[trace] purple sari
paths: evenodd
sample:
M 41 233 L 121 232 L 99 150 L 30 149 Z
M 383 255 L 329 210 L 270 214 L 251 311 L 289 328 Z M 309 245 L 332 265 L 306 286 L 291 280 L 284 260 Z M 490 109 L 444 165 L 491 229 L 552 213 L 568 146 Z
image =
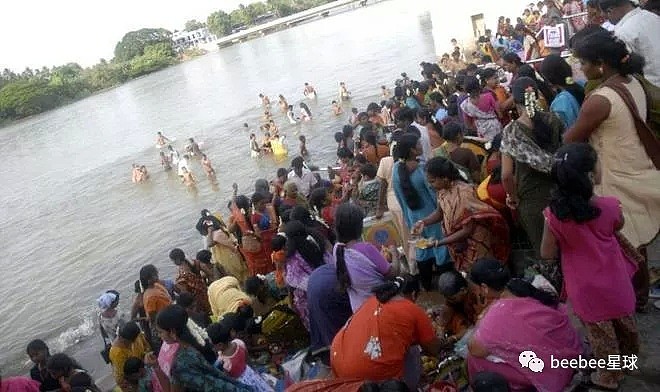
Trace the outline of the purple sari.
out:
M 308 331 L 310 330 L 309 319 L 309 314 L 307 297 L 308 281 L 314 269 L 297 251 L 293 256 L 288 258 L 286 264 L 285 281 L 293 290 L 293 305 Z M 324 256 L 324 262 L 326 264 L 329 256 L 326 252 Z

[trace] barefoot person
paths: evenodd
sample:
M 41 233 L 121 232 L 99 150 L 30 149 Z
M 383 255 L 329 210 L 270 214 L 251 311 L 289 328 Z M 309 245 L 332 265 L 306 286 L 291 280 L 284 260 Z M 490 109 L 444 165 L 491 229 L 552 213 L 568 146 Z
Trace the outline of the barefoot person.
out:
M 161 133 L 163 132 L 157 132 L 157 145 L 162 147 L 163 146 L 166 144 L 171 142 L 171 140 L 166 137 Z
M 342 107 L 337 103 L 338 102 L 333 100 L 332 103 L 332 110 L 334 115 L 337 116 L 343 113 L 343 111 Z
M 339 100 L 342 101 L 347 101 L 351 99 L 350 93 L 347 88 L 345 82 L 340 82 L 339 85 Z
M 285 113 L 287 112 L 289 104 L 288 103 L 285 97 L 281 94 L 279 96 L 279 101 L 278 103 L 282 112 Z
M 212 164 L 210 160 L 206 155 L 207 154 L 202 154 L 201 157 L 202 157 L 201 164 L 208 178 L 212 180 L 215 180 L 216 175 L 215 170 L 212 166 Z
M 262 102 L 262 105 L 266 107 L 270 106 L 271 104 L 269 97 L 264 95 L 265 94 L 261 93 L 258 95 Z
M 132 182 L 134 183 L 138 183 L 139 173 L 139 168 L 137 164 L 133 164 L 132 167 Z
M 186 186 L 191 187 L 195 187 L 196 185 L 196 179 L 193 174 L 192 172 L 188 171 L 187 167 L 183 167 L 182 170 L 183 175 L 182 176 L 182 181 Z
M 313 99 L 315 99 L 317 94 L 314 87 L 308 83 L 304 83 L 304 92 L 303 92 L 306 98 Z
M 172 169 L 170 156 L 166 155 L 164 151 L 161 151 L 160 153 L 161 165 L 165 171 L 168 171 Z
M 199 145 L 197 142 L 195 142 L 193 138 L 189 138 L 189 142 L 187 146 L 186 144 L 185 151 L 193 157 L 202 155 Z

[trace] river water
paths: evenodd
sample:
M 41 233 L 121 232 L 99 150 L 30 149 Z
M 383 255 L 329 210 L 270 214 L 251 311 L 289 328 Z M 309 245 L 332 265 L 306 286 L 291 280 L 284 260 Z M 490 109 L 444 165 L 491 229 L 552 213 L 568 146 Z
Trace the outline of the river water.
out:
M 132 287 L 141 266 L 153 262 L 161 271 L 161 276 L 172 278 L 176 270 L 167 257 L 169 250 L 177 246 L 194 255 L 202 243 L 194 228 L 200 209 L 223 210 L 230 196 L 232 182 L 238 182 L 241 192 L 251 192 L 255 179 L 273 177 L 277 167 L 289 165 L 268 159 L 254 160 L 248 157 L 248 136 L 241 126 L 246 121 L 255 129 L 261 112 L 257 93 L 264 92 L 274 101 L 281 92 L 295 105 L 302 99 L 303 82 L 311 82 L 320 94 L 317 103 L 309 103 L 315 119 L 302 127 L 289 125 L 275 107 L 276 121 L 289 137 L 289 149 L 297 150 L 296 131 L 306 135 L 313 162 L 324 166 L 334 161 L 334 132 L 339 131 L 347 116 L 333 117 L 329 102 L 336 97 L 339 81 L 345 81 L 355 98 L 351 104 L 364 109 L 369 102 L 378 100 L 379 85 L 390 84 L 402 71 L 417 77 L 420 60 L 434 60 L 434 44 L 431 32 L 430 2 L 393 0 L 327 18 L 224 49 L 131 82 L 120 87 L 0 130 L 0 155 L 4 163 L 0 175 L 3 190 L 0 194 L 0 235 L 4 280 L 0 288 L 0 367 L 5 375 L 27 371 L 26 343 L 33 338 L 46 339 L 54 352 L 66 350 L 97 376 L 107 372 L 98 354 L 102 343 L 95 326 L 96 298 L 105 290 L 114 288 L 122 292 L 121 307 L 128 311 L 133 296 Z M 165 174 L 159 167 L 158 150 L 154 147 L 156 130 L 177 138 L 178 149 L 189 136 L 203 142 L 218 174 L 219 185 L 213 188 L 196 162 L 193 168 L 199 179 L 198 192 L 188 192 L 173 174 Z M 137 186 L 130 182 L 131 163 L 145 164 L 151 171 L 151 181 Z

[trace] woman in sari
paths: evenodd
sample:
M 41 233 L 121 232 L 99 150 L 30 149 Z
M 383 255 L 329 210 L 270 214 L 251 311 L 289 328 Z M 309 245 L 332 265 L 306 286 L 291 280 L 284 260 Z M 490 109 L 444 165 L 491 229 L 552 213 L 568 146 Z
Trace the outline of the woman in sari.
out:
M 453 260 L 455 269 L 461 272 L 468 272 L 477 259 L 491 256 L 504 263 L 508 260 L 510 248 L 507 224 L 501 214 L 492 207 L 477 198 L 475 187 L 466 183 L 460 175 L 458 170 L 448 159 L 437 157 L 430 160 L 426 166 L 426 174 L 428 183 L 438 192 L 437 196 L 438 204 L 436 211 L 432 214 L 416 223 L 414 230 L 419 232 L 427 225 L 442 222 L 445 237 L 440 240 L 434 240 L 433 247 L 446 245 Z
M 225 314 L 235 312 L 242 306 L 251 305 L 251 300 L 249 295 L 242 291 L 239 281 L 234 276 L 226 276 L 210 284 L 208 288 L 208 294 L 212 315 L 217 319 L 221 319 Z
M 158 332 L 162 340 L 170 345 L 179 344 L 174 354 L 169 378 L 162 370 L 156 357 L 152 354 L 146 354 L 144 363 L 152 367 L 160 383 L 166 391 L 175 390 L 209 392 L 213 391 L 242 392 L 252 391 L 252 388 L 238 382 L 210 364 L 202 354 L 203 348 L 188 328 L 188 315 L 184 309 L 176 305 L 171 305 L 164 309 L 158 316 L 157 320 Z
M 332 370 L 338 379 L 351 379 L 381 381 L 391 379 L 406 380 L 410 390 L 417 390 L 419 379 L 412 379 L 413 373 L 409 361 L 411 349 L 419 353 L 418 344 L 423 351 L 433 356 L 438 355 L 442 343 L 436 335 L 431 320 L 422 308 L 415 304 L 420 288 L 419 280 L 415 277 L 408 275 L 384 283 L 373 288 L 373 293 L 354 314 L 337 334 L 333 340 L 330 353 Z M 419 366 L 420 362 L 418 358 L 415 365 Z
M 510 273 L 498 260 L 482 259 L 475 263 L 469 275 L 471 289 L 476 292 L 480 303 L 485 309 L 479 318 L 468 344 L 468 373 L 472 381 L 479 372 L 488 371 L 498 373 L 505 377 L 512 391 L 563 391 L 571 382 L 573 375 L 573 369 L 551 368 L 551 357 L 559 361 L 575 359 L 583 352 L 578 334 L 574 328 L 564 308 L 558 305 L 558 299 L 551 294 L 536 288 L 527 282 L 520 279 L 510 279 Z M 536 357 L 544 362 L 545 366 L 542 372 L 535 372 L 529 369 L 529 362 Z M 531 356 L 527 356 L 527 351 L 531 351 Z M 521 366 L 523 359 L 525 364 Z
M 507 205 L 515 213 L 528 237 L 537 256 L 539 255 L 540 247 L 543 234 L 544 220 L 542 212 L 547 205 L 554 183 L 550 176 L 554 153 L 561 144 L 561 135 L 565 129 L 562 120 L 553 113 L 542 112 L 538 104 L 538 92 L 535 81 L 526 77 L 520 77 L 513 84 L 512 91 L 520 117 L 509 124 L 504 130 L 500 149 L 502 160 L 502 182 L 507 194 Z
M 326 241 L 320 234 L 307 228 L 299 221 L 294 220 L 286 224 L 285 235 L 286 233 L 286 247 L 287 253 L 285 279 L 288 286 L 293 289 L 293 305 L 308 331 L 309 329 L 309 312 L 307 298 L 308 281 L 311 274 L 315 269 L 323 264 L 328 255 L 325 246 Z
M 162 284 L 159 279 L 158 271 L 155 266 L 150 264 L 141 268 L 140 273 L 140 284 L 144 290 L 143 295 L 143 303 L 145 311 L 149 321 L 152 339 L 151 346 L 158 353 L 161 343 L 155 330 L 155 322 L 157 314 L 163 309 L 172 303 L 172 298 L 167 290 Z
M 170 253 L 170 258 L 178 268 L 178 274 L 175 283 L 175 287 L 178 293 L 187 292 L 191 294 L 194 298 L 193 307 L 194 311 L 206 314 L 209 314 L 210 310 L 207 294 L 207 287 L 206 282 L 199 269 L 193 265 L 185 258 L 185 254 L 181 249 L 175 248 Z
M 391 266 L 376 247 L 370 243 L 362 242 L 363 224 L 364 215 L 361 208 L 354 204 L 345 203 L 338 207 L 336 213 L 336 229 L 338 242 L 334 245 L 332 261 L 335 265 L 340 289 L 348 291 L 351 307 L 353 312 L 357 311 L 360 307 L 371 295 L 371 288 L 383 283 L 391 275 Z
M 424 164 L 416 160 L 423 152 L 419 137 L 413 133 L 407 133 L 402 136 L 397 144 L 395 156 L 400 160 L 394 164 L 392 182 L 396 197 L 402 209 L 404 219 L 409 230 L 413 228 L 414 224 L 421 219 L 423 219 L 435 211 L 437 202 L 435 192 L 429 188 L 424 175 Z M 423 249 L 417 248 L 415 256 L 422 284 L 425 290 L 430 290 L 432 285 L 433 265 L 435 264 L 442 270 L 451 269 L 450 259 L 446 247 Z M 442 228 L 437 224 L 425 226 L 420 234 L 425 238 L 434 239 L 443 239 Z
M 493 94 L 487 91 L 483 91 L 479 80 L 475 77 L 467 77 L 465 81 L 465 91 L 469 94 L 469 98 L 463 101 L 460 106 L 463 112 L 474 120 L 479 137 L 490 141 L 498 134 L 502 132 L 502 126 L 499 120 L 502 116 L 500 106 Z
M 238 229 L 241 234 L 240 245 L 242 252 L 245 256 L 247 263 L 250 277 L 259 274 L 267 274 L 273 271 L 274 267 L 270 259 L 270 253 L 267 252 L 267 248 L 257 233 L 251 219 L 251 214 L 252 208 L 250 200 L 245 195 L 241 195 L 234 198 L 231 204 L 231 212 L 234 229 Z
M 633 114 L 618 91 L 629 96 L 641 121 L 647 121 L 647 97 L 642 85 L 633 75 L 642 72 L 642 59 L 633 53 L 629 53 L 624 43 L 605 30 L 601 29 L 584 36 L 578 41 L 573 53 L 581 60 L 583 73 L 590 80 L 604 80 L 600 87 L 591 92 L 584 102 L 575 124 L 564 136 L 566 142 L 588 141 L 597 152 L 602 175 L 593 192 L 600 196 L 613 196 L 620 200 L 624 217 L 626 223 L 621 231 L 630 242 L 644 254 L 646 246 L 656 239 L 660 230 L 660 163 L 658 151 L 658 139 L 648 131 L 637 127 Z M 649 280 L 647 262 L 642 261 L 634 280 L 637 296 L 638 307 L 642 308 L 648 302 Z
M 239 280 L 239 282 L 244 282 L 247 277 L 248 270 L 244 258 L 240 252 L 236 238 L 228 230 L 221 218 L 221 214 L 217 213 L 214 216 L 220 221 L 220 225 L 218 229 L 214 230 L 209 226 L 207 236 L 207 245 L 211 251 L 214 263 L 218 266 L 222 268 L 223 271 Z
M 270 255 L 272 251 L 271 245 L 272 239 L 276 233 L 279 225 L 279 221 L 275 209 L 272 204 L 272 195 L 269 193 L 264 193 L 263 190 L 258 190 L 252 197 L 252 203 L 255 208 L 251 217 L 251 222 L 256 235 L 261 241 L 262 247 L 267 255 Z

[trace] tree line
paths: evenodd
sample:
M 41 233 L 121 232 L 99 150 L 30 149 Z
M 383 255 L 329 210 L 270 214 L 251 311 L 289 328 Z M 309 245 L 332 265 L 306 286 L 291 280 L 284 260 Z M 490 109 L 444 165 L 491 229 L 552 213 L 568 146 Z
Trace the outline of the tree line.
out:
M 102 59 L 92 67 L 84 68 L 75 62 L 49 68 L 33 69 L 27 68 L 19 74 L 5 68 L 0 75 L 0 120 L 12 120 L 19 119 L 46 111 L 86 97 L 96 92 L 117 86 L 131 79 L 165 68 L 177 62 L 177 55 L 174 50 L 170 31 L 160 28 L 145 28 L 127 33 L 116 45 L 113 59 L 109 61 Z M 258 23 L 260 16 L 271 13 L 278 17 L 282 17 L 330 2 L 335 0 L 269 0 L 240 6 L 230 13 L 217 11 L 208 16 L 206 24 L 193 20 L 186 22 L 185 29 L 190 31 L 206 26 L 211 33 L 219 37 L 230 34 L 236 27 L 249 26 Z

